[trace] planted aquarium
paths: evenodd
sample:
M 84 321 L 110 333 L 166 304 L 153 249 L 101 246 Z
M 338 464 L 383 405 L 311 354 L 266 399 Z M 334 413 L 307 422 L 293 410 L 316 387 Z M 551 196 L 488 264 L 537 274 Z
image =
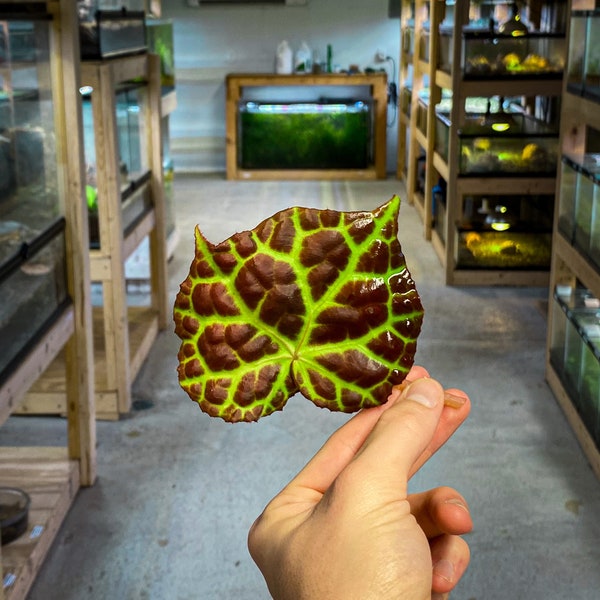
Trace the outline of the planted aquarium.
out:
M 463 31 L 462 65 L 464 78 L 508 78 L 512 79 L 521 77 L 562 78 L 566 53 L 566 43 L 564 34 L 538 33 L 528 33 L 515 37 L 511 35 L 503 35 L 486 31 Z M 448 60 L 441 56 L 441 61 Z
M 463 214 L 458 226 L 456 261 L 458 268 L 517 269 L 548 269 L 550 264 L 554 200 L 554 196 L 538 195 L 468 195 L 463 197 Z
M 40 5 L 32 5 L 20 15 L 16 6 L 9 15 L 1 13 L 6 7 L 0 8 L 0 338 L 0 379 L 12 372 L 33 344 L 39 340 L 44 329 L 53 323 L 64 304 L 69 302 L 66 283 L 63 209 L 58 183 L 55 126 L 55 108 L 51 80 L 50 36 L 51 16 L 37 11 Z
M 459 131 L 460 162 L 459 169 L 461 175 L 494 176 L 509 174 L 514 175 L 552 175 L 556 174 L 558 155 L 558 135 L 556 130 L 542 122 L 524 114 L 512 113 L 497 114 L 468 117 L 466 123 Z
M 125 234 L 152 208 L 151 196 L 147 185 L 150 175 L 147 147 L 142 138 L 144 132 L 141 127 L 142 111 L 144 107 L 146 84 L 131 84 L 118 85 L 115 98 L 115 114 L 119 154 L 117 158 L 121 195 L 123 226 Z M 98 247 L 100 243 L 98 217 L 98 203 L 103 201 L 99 194 L 96 167 L 96 145 L 93 109 L 93 89 L 81 88 L 82 98 L 86 171 L 86 186 L 90 231 L 90 240 L 92 247 Z
M 238 165 L 245 169 L 357 169 L 366 168 L 371 164 L 373 115 L 371 104 L 363 101 L 309 103 L 264 103 L 243 101 L 239 107 L 239 143 Z

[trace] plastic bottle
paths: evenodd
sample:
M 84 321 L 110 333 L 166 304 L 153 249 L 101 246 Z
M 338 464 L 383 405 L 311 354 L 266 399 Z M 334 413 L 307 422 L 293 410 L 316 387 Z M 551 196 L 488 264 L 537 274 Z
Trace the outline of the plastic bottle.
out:
M 293 70 L 293 54 L 288 42 L 285 40 L 278 45 L 276 55 L 275 68 L 276 74 L 291 74 Z
M 308 73 L 312 72 L 312 53 L 307 43 L 303 41 L 300 46 L 295 56 L 295 62 L 294 66 L 296 72 L 303 73 Z

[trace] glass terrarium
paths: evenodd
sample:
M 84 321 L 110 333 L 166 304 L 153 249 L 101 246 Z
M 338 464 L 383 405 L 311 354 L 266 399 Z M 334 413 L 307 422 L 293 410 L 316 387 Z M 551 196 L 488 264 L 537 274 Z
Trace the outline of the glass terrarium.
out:
M 583 421 L 591 435 L 598 441 L 600 418 L 600 311 L 593 309 L 575 311 L 574 318 L 577 326 L 583 339 L 580 376 L 579 383 L 580 406 L 579 411 Z
M 504 113 L 471 117 L 467 117 L 467 122 L 459 131 L 460 161 L 460 175 L 495 176 L 508 174 L 515 175 L 552 175 L 556 173 L 558 154 L 558 136 L 556 130 L 542 122 L 524 114 Z
M 59 186 L 55 124 L 55 108 L 52 89 L 50 16 L 42 12 L 37 13 L 38 5 L 34 5 L 26 12 L 11 11 L 10 16 L 1 14 L 6 7 L 0 8 L 0 299 L 0 377 L 12 369 L 23 356 L 30 343 L 37 341 L 42 330 L 52 323 L 63 302 L 68 302 L 65 269 L 64 225 L 63 210 Z
M 145 13 L 143 9 L 143 0 L 132 2 L 122 2 L 116 3 L 105 0 L 78 0 L 79 32 L 80 38 L 81 58 L 86 59 L 98 59 L 142 52 L 147 50 L 145 22 Z M 142 8 L 136 8 L 140 4 Z
M 159 55 L 161 62 L 161 83 L 163 87 L 172 88 L 175 84 L 175 77 L 173 23 L 169 20 L 153 19 L 148 19 L 146 22 L 146 32 L 148 51 Z
M 587 19 L 587 23 L 585 40 L 586 40 L 584 73 L 583 82 L 583 94 L 595 100 L 600 100 L 600 8 L 594 12 L 590 12 Z
M 419 39 L 419 59 L 429 63 L 430 56 L 429 47 L 430 35 L 429 22 L 423 24 Z
M 415 35 L 414 32 L 414 19 L 412 23 L 408 23 L 402 28 L 401 33 L 401 47 L 403 52 L 411 56 L 414 52 Z
M 566 77 L 567 81 L 567 88 L 571 93 L 580 94 L 583 92 L 583 84 L 585 61 L 586 38 L 587 22 L 587 12 L 579 11 L 572 11 L 571 15 L 570 26 L 568 56 L 568 60 Z
M 462 67 L 465 78 L 513 78 L 524 77 L 531 78 L 537 76 L 544 78 L 554 77 L 558 78 L 562 77 L 566 53 L 565 34 L 529 33 L 516 37 L 488 32 L 463 31 Z
M 567 320 L 566 307 L 555 289 L 551 313 L 551 325 L 552 337 L 550 343 L 550 361 L 559 378 L 564 378 L 566 336 L 567 324 Z
M 585 154 L 577 166 L 577 184 L 575 198 L 575 208 L 574 215 L 575 219 L 573 233 L 573 244 L 581 251 L 589 257 L 595 256 L 595 261 L 600 258 L 597 251 L 599 242 L 592 233 L 600 233 L 600 206 L 596 206 L 595 199 L 599 196 L 600 180 L 600 155 L 594 154 Z
M 458 268 L 518 269 L 546 269 L 550 266 L 554 196 L 518 195 L 511 196 L 499 195 L 463 196 L 463 216 L 458 225 L 457 245 L 455 257 Z
M 558 217 L 558 229 L 570 243 L 572 243 L 575 229 L 575 204 L 577 192 L 577 187 L 579 166 L 567 157 L 563 155 L 560 168 L 560 179 Z
M 356 169 L 368 167 L 371 162 L 372 150 L 372 123 L 373 117 L 371 104 L 365 101 L 286 103 L 268 103 L 244 101 L 239 104 L 239 146 L 238 163 L 241 168 L 251 169 Z
M 450 73 L 452 69 L 453 61 L 452 51 L 453 45 L 454 25 L 449 25 L 441 24 L 439 28 L 438 49 L 438 58 L 437 65 L 439 69 L 445 72 Z
M 427 136 L 428 128 L 427 109 L 428 111 L 428 99 L 426 100 L 423 98 L 419 98 L 417 104 L 417 108 L 416 123 L 417 127 L 423 134 L 423 135 Z
M 145 84 L 125 84 L 117 87 L 115 98 L 115 114 L 119 155 L 119 180 L 121 192 L 123 226 L 125 234 L 152 208 L 151 196 L 147 184 L 150 174 L 147 146 L 143 137 L 145 133 L 141 125 L 141 112 L 144 108 L 144 103 L 146 88 Z M 98 203 L 103 201 L 99 197 L 96 170 L 96 154 L 93 107 L 93 89 L 81 88 L 82 98 L 86 171 L 86 186 L 90 231 L 90 240 L 92 247 L 99 247 Z

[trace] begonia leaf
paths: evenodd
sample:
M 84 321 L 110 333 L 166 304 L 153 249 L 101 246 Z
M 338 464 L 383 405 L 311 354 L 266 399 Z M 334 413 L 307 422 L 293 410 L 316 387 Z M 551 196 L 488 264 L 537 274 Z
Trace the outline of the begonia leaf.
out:
M 178 377 L 182 387 L 204 412 L 231 421 L 252 421 L 283 408 L 288 399 L 298 392 L 321 407 L 348 412 L 385 403 L 393 385 L 401 383 L 412 366 L 423 316 L 423 308 L 397 239 L 400 199 L 396 196 L 374 211 L 339 212 L 335 210 L 293 207 L 275 214 L 249 231 L 241 232 L 216 245 L 208 241 L 197 226 L 195 233 L 196 249 L 188 277 L 182 283 L 174 305 L 175 331 L 182 341 L 179 353 Z

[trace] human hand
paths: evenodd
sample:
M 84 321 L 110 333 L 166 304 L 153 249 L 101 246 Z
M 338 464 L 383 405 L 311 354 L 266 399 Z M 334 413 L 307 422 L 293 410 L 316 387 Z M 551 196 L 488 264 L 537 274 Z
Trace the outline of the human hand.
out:
M 250 553 L 260 569 L 275 600 L 417 600 L 446 598 L 466 570 L 469 560 L 469 548 L 461 536 L 471 530 L 472 522 L 465 500 L 454 490 L 444 487 L 417 494 L 407 494 L 407 481 L 463 422 L 471 409 L 468 397 L 458 390 L 447 390 L 453 406 L 445 406 L 443 388 L 420 367 L 413 367 L 407 379 L 411 383 L 401 391 L 395 388 L 386 404 L 360 412 L 335 432 L 302 471 L 271 501 L 250 529 L 248 540 Z

